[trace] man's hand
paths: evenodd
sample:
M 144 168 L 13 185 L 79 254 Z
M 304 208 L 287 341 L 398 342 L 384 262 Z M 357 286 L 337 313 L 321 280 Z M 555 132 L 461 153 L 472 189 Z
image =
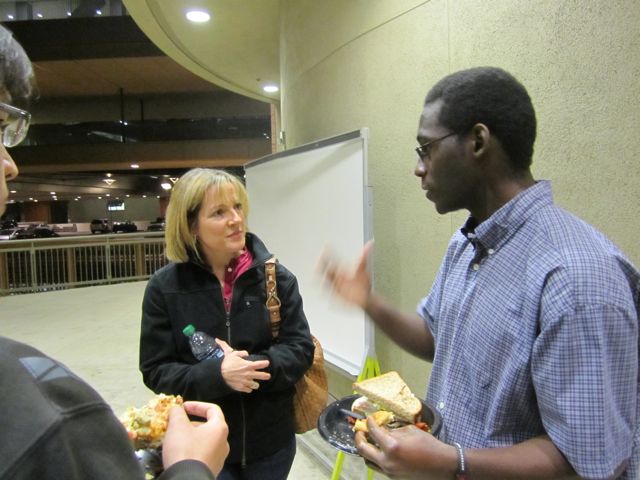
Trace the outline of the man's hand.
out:
M 368 260 L 373 248 L 373 241 L 369 241 L 365 245 L 362 250 L 354 268 L 348 268 L 333 261 L 326 252 L 321 255 L 318 261 L 317 269 L 325 278 L 334 292 L 347 302 L 365 309 L 371 290 L 371 277 L 368 267 Z
M 455 477 L 455 473 L 457 469 L 457 454 L 455 447 L 442 443 L 430 434 L 423 431 L 412 425 L 396 429 L 388 429 L 377 425 L 370 417 L 367 421 L 370 436 L 375 445 L 368 442 L 363 432 L 356 432 L 355 443 L 359 454 L 374 465 L 369 464 L 372 468 L 376 467 L 389 476 L 401 478 L 416 478 L 432 480 L 450 480 Z
M 263 360 L 251 361 L 244 359 L 248 356 L 248 352 L 244 350 L 240 351 L 232 350 L 226 353 L 221 365 L 221 373 L 227 385 L 234 390 L 241 392 L 248 393 L 258 389 L 260 385 L 257 380 L 265 381 L 270 379 L 270 374 L 264 371 L 269 365 L 269 360 Z
M 206 464 L 215 476 L 219 473 L 229 452 L 229 446 L 227 441 L 228 429 L 223 413 L 218 406 L 210 403 L 189 401 L 184 403 L 183 407 L 173 407 L 169 413 L 169 421 L 162 449 L 163 463 L 165 470 L 175 463 L 189 459 L 198 460 Z M 204 423 L 191 423 L 186 414 L 207 418 Z

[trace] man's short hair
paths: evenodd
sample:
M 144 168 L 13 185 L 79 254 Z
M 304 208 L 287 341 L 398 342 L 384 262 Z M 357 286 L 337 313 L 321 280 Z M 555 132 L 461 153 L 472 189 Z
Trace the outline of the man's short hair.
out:
M 438 120 L 441 125 L 459 134 L 467 133 L 477 122 L 486 125 L 492 134 L 499 139 L 515 170 L 526 170 L 531 164 L 536 133 L 536 121 L 535 112 L 530 98 L 524 86 L 509 73 L 499 68 L 491 67 L 479 67 L 460 71 L 449 75 L 440 80 L 427 94 L 425 105 L 441 99 L 443 103 Z
M 30 98 L 35 96 L 35 79 L 31 62 L 21 45 L 16 41 L 11 32 L 4 27 L 0 25 L 0 88 L 3 88 L 11 97 L 11 103 L 16 106 L 26 107 Z

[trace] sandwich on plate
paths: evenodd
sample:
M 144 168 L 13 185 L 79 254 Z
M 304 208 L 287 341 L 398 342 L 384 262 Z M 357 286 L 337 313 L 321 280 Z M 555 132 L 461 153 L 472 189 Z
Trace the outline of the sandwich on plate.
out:
M 426 423 L 421 421 L 422 403 L 413 393 L 397 372 L 391 371 L 382 375 L 354 383 L 353 388 L 355 392 L 361 395 L 352 403 L 351 411 L 363 414 L 366 418 L 356 420 L 352 430 L 368 432 L 366 417 L 372 417 L 377 424 L 389 428 L 396 428 L 412 424 L 426 431 L 431 431 Z

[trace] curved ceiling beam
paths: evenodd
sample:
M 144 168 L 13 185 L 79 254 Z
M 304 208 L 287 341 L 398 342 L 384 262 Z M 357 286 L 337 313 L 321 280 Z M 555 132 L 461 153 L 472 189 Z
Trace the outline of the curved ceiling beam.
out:
M 188 70 L 215 84 L 239 94 L 270 103 L 277 103 L 280 97 L 279 93 L 265 93 L 261 88 L 268 83 L 279 85 L 279 0 L 262 0 L 251 2 L 251 6 L 247 8 L 247 2 L 240 2 L 224 0 L 201 0 L 197 2 L 199 7 L 207 10 L 211 15 L 211 21 L 201 24 L 190 23 L 185 17 L 188 2 L 170 2 L 159 0 L 123 0 L 127 10 L 143 32 L 165 53 Z

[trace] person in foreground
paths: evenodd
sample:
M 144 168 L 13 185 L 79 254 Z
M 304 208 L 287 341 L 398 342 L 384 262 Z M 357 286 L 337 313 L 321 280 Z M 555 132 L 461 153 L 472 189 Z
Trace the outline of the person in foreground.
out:
M 0 479 L 81 480 L 145 479 L 144 475 L 124 428 L 108 406 L 96 391 L 60 363 L 32 347 L 0 336 L 0 460 Z M 164 472 L 161 479 L 212 479 L 221 468 L 228 451 L 227 428 L 223 415 L 217 406 L 201 402 L 187 402 L 183 409 L 176 407 L 171 410 L 163 451 Z M 2 141 L 0 148 L 0 216 L 4 213 L 8 192 L 7 181 L 18 176 L 18 169 L 6 148 L 18 145 L 26 136 L 30 119 L 29 113 L 14 106 L 26 102 L 32 95 L 34 84 L 32 67 L 27 55 L 8 30 L 0 25 L 0 129 Z M 205 418 L 206 422 L 196 426 L 189 421 L 186 413 Z
M 273 337 L 266 297 L 265 262 L 272 256 L 257 236 L 247 231 L 248 198 L 245 187 L 235 176 L 219 170 L 197 168 L 185 173 L 174 185 L 167 210 L 165 235 L 167 256 L 172 262 L 155 273 L 149 281 L 144 295 L 140 347 L 140 367 L 145 384 L 154 391 L 181 395 L 188 400 L 215 401 L 221 407 L 229 426 L 230 453 L 219 479 L 276 480 L 287 478 L 296 450 L 293 405 L 294 386 L 313 363 L 314 348 L 295 276 L 280 264 L 275 265 L 281 318 L 277 340 Z M 222 357 L 197 361 L 182 330 L 190 324 L 217 339 L 226 354 Z
M 591 479 L 640 479 L 638 316 L 640 301 L 640 273 L 602 233 L 553 204 L 550 182 L 533 180 L 530 168 L 536 131 L 536 115 L 527 91 L 512 75 L 498 68 L 475 68 L 451 74 L 437 83 L 427 95 L 418 130 L 418 160 L 415 172 L 427 197 L 441 214 L 466 208 L 471 214 L 461 229 L 454 234 L 430 293 L 419 303 L 416 314 L 401 313 L 372 291 L 367 262 L 373 246 L 367 245 L 353 270 L 324 256 L 320 264 L 329 283 L 340 297 L 364 309 L 380 328 L 403 349 L 434 363 L 425 400 L 441 412 L 444 424 L 437 439 L 412 426 L 390 432 L 368 421 L 372 443 L 359 432 L 355 440 L 360 453 L 388 474 L 420 478 L 525 479 L 587 478 Z

